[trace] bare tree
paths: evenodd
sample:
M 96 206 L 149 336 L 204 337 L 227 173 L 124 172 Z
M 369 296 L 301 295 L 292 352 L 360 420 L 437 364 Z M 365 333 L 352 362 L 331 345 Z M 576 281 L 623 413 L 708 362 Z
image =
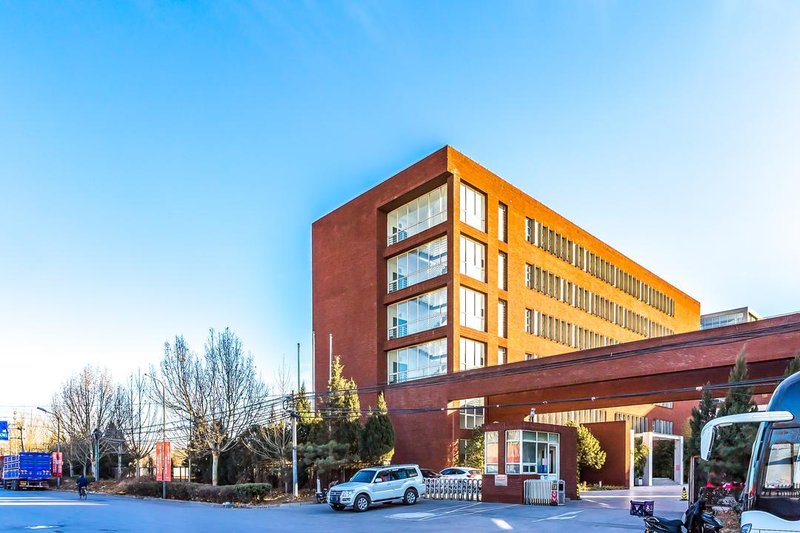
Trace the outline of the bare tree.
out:
M 252 426 L 243 439 L 244 445 L 257 456 L 265 460 L 269 467 L 278 470 L 286 488 L 288 487 L 288 474 L 290 470 L 292 442 L 291 423 L 288 413 L 284 412 L 282 403 L 275 402 L 270 407 L 268 418 L 265 423 Z M 284 358 L 273 379 L 273 389 L 278 395 L 288 397 L 291 392 L 291 373 Z
M 203 387 L 202 383 L 204 370 L 202 362 L 194 352 L 190 349 L 183 336 L 176 336 L 173 343 L 165 342 L 164 355 L 160 364 L 161 379 L 165 385 L 164 398 L 166 406 L 176 420 L 174 433 L 179 440 L 185 442 L 188 453 L 197 453 L 205 450 L 199 450 L 194 429 L 200 420 L 204 420 L 207 408 L 207 402 L 203 395 Z M 151 392 L 151 398 L 160 405 L 162 398 L 162 390 L 158 387 L 152 387 Z M 155 375 L 154 371 L 150 370 L 151 375 Z
M 231 330 L 227 328 L 218 335 L 212 328 L 206 343 L 204 357 L 201 359 L 191 352 L 182 337 L 176 337 L 174 345 L 166 344 L 164 358 L 161 363 L 162 376 L 166 386 L 166 401 L 171 410 L 190 423 L 192 430 L 189 443 L 201 448 L 212 455 L 212 483 L 217 486 L 219 459 L 220 455 L 235 446 L 238 439 L 256 423 L 264 419 L 267 388 L 258 376 L 250 354 L 245 355 L 241 341 Z
M 75 458 L 82 466 L 85 475 L 87 466 L 94 463 L 93 445 L 94 441 L 93 434 L 95 430 L 103 432 L 114 418 L 114 389 L 108 370 L 101 370 L 88 365 L 77 374 L 68 379 L 64 384 L 60 393 L 54 397 L 52 408 L 61 417 L 64 432 L 70 444 L 70 448 L 76 456 Z M 109 449 L 109 443 L 101 439 L 99 445 L 101 458 Z
M 118 422 L 117 427 L 124 443 L 124 449 L 131 457 L 135 463 L 135 476 L 140 477 L 141 462 L 151 454 L 154 448 L 154 435 L 157 431 L 157 420 L 158 410 L 151 397 L 151 386 L 148 379 L 138 370 L 130 375 L 127 383 L 117 388 L 115 402 Z

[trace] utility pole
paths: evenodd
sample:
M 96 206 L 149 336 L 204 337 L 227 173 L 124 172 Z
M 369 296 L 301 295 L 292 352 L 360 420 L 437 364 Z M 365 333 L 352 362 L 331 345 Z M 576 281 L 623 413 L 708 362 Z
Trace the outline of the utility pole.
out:
M 298 459 L 297 452 L 297 425 L 298 421 L 297 402 L 297 398 L 293 393 L 292 410 L 292 459 L 293 495 L 296 499 L 298 496 L 298 467 L 297 463 Z M 300 343 L 297 343 L 297 372 L 298 396 L 301 390 L 300 383 Z
M 298 414 L 296 410 L 296 403 L 292 407 L 291 419 L 292 417 L 292 461 L 293 465 L 292 469 L 293 485 L 293 495 L 296 499 L 298 496 L 298 483 L 297 452 L 297 422 Z
M 315 331 L 312 331 L 311 348 L 311 382 L 309 390 L 311 394 L 311 409 L 312 413 L 316 414 L 315 375 L 315 364 L 316 354 Z
M 57 452 L 61 466 L 60 470 L 64 471 L 63 470 L 63 460 L 62 460 L 60 444 L 61 440 L 60 432 L 61 428 L 61 419 L 59 414 L 49 411 L 41 407 L 37 407 L 37 409 L 45 413 L 53 416 L 57 421 Z M 61 489 L 60 488 L 61 484 L 61 476 L 56 478 L 57 488 Z
M 329 332 L 329 383 L 332 377 L 332 365 L 333 343 L 333 334 Z

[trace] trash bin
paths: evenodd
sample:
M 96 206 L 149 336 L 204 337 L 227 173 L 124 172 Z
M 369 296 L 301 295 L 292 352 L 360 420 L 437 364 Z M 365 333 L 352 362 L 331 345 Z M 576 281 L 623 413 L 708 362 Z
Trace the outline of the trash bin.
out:
M 636 516 L 642 517 L 647 516 L 653 516 L 654 508 L 654 501 L 650 500 L 630 500 L 630 514 Z

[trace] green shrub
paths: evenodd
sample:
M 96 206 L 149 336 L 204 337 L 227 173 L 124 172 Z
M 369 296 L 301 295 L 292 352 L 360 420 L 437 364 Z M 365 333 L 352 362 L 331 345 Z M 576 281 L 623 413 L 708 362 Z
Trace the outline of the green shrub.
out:
M 195 493 L 199 484 L 186 482 L 173 482 L 167 484 L 167 497 L 170 499 L 190 501 L 194 499 Z
M 248 483 L 246 484 L 238 484 L 233 486 L 233 489 L 236 500 L 240 502 L 246 503 L 262 501 L 267 497 L 272 489 L 271 483 Z
M 217 503 L 231 502 L 234 501 L 235 497 L 233 486 L 220 486 L 214 487 L 213 485 L 197 484 L 193 495 L 193 499 L 201 501 Z
M 162 494 L 162 482 L 141 479 L 137 480 L 133 480 L 124 484 L 120 489 L 120 490 L 126 494 L 144 497 L 160 497 Z

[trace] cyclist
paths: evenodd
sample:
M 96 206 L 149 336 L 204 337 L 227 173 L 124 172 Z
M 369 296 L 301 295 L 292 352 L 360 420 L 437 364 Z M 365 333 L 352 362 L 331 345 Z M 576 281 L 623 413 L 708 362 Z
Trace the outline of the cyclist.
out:
M 87 487 L 89 483 L 87 479 L 84 475 L 81 475 L 79 479 L 77 481 L 77 486 L 79 494 L 79 497 L 85 497 L 86 495 L 86 487 Z

